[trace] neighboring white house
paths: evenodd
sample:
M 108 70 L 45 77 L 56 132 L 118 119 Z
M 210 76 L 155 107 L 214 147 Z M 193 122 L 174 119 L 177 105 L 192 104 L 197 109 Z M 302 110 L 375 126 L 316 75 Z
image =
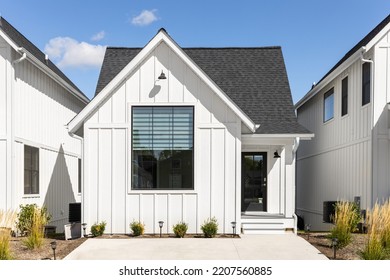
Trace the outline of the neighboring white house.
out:
M 19 209 L 20 204 L 36 203 L 40 206 L 45 205 L 52 216 L 51 225 L 57 226 L 57 231 L 63 231 L 62 225 L 68 223 L 68 207 L 69 203 L 80 201 L 81 197 L 79 185 L 79 169 L 82 149 L 81 140 L 73 138 L 69 135 L 66 126 L 69 121 L 88 103 L 88 98 L 35 46 L 4 19 L 0 16 L 0 209 Z
M 329 228 L 329 224 L 323 224 L 323 201 L 345 200 L 354 201 L 355 197 L 360 197 L 361 209 L 370 209 L 377 201 L 381 202 L 390 196 L 390 117 L 389 113 L 390 105 L 390 16 L 388 16 L 342 58 L 296 105 L 298 122 L 315 134 L 314 140 L 301 144 L 297 158 L 297 213 L 303 217 L 305 224 L 311 224 L 314 230 L 325 230 Z
M 161 29 L 144 48 L 107 48 L 97 87 L 96 96 L 68 125 L 69 132 L 84 137 L 82 207 L 83 219 L 89 226 L 96 222 L 107 221 L 106 233 L 130 233 L 129 223 L 139 220 L 145 224 L 147 233 L 159 233 L 158 221 L 164 221 L 163 232 L 172 232 L 172 225 L 182 221 L 188 223 L 190 233 L 200 233 L 200 226 L 207 218 L 217 217 L 220 233 L 232 233 L 232 221 L 237 222 L 237 234 L 242 227 L 244 232 L 284 232 L 295 228 L 295 153 L 301 137 L 307 139 L 314 136 L 297 123 L 281 49 L 277 47 L 261 48 L 180 48 L 165 31 Z M 281 156 L 275 159 L 274 152 Z

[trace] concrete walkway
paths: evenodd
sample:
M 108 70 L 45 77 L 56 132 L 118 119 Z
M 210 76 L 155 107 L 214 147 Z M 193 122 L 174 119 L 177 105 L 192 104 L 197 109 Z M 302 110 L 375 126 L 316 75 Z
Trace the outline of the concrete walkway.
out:
M 158 238 L 98 239 L 89 239 L 68 255 L 65 259 L 70 260 L 177 260 L 252 260 L 256 259 L 273 260 L 324 260 L 328 259 L 314 247 L 302 238 L 293 234 L 284 234 L 282 235 L 241 235 L 241 238 L 216 238 L 212 239 L 200 238 Z

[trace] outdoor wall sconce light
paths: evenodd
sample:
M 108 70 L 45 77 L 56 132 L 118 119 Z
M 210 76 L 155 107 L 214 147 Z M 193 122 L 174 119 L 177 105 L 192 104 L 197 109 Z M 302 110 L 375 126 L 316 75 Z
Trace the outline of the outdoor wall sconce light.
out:
M 280 154 L 279 156 L 278 151 L 275 151 L 274 154 L 274 158 L 280 158 Z
M 332 244 L 334 256 L 334 259 L 336 259 L 336 251 L 338 243 L 338 239 L 336 238 L 332 238 Z
M 158 224 L 159 222 L 160 234 L 160 239 L 162 236 L 162 229 L 164 222 L 165 221 L 159 221 Z
M 50 243 L 51 247 L 53 251 L 53 255 L 55 261 L 56 259 L 55 251 L 57 246 L 57 245 L 56 241 L 54 241 Z
M 231 223 L 233 231 L 233 239 L 236 233 L 236 222 L 235 221 L 231 222 Z
M 165 74 L 162 70 L 161 73 L 159 77 L 158 76 L 158 80 L 165 80 L 166 78 Z
M 309 241 L 310 233 L 311 225 L 309 224 L 306 225 L 307 238 Z
M 83 236 L 86 237 L 87 237 L 86 230 L 87 223 L 82 223 L 83 231 L 84 232 Z

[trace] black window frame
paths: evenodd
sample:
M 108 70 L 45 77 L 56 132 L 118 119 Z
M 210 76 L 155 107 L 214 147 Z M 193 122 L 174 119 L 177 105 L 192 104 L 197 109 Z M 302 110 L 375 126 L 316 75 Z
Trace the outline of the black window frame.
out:
M 334 88 L 329 89 L 324 95 L 323 100 L 323 123 L 325 123 L 333 119 L 334 117 Z M 326 105 L 327 105 L 326 101 L 331 95 L 333 99 L 332 110 L 332 116 L 328 118 L 325 117 L 327 117 L 326 114 L 327 110 L 325 109 L 327 108 Z
M 78 158 L 78 193 L 81 194 L 82 190 L 82 162 L 81 158 Z
M 40 191 L 40 178 L 39 174 L 40 170 L 39 171 L 40 160 L 39 149 L 40 148 L 27 145 L 24 145 L 24 195 L 38 195 Z M 30 161 L 29 162 L 27 166 L 26 164 L 27 160 L 26 156 L 29 154 Z M 27 181 L 26 183 L 26 178 L 29 178 L 30 185 L 26 187 Z M 34 165 L 34 159 L 33 155 L 37 156 L 37 160 L 36 161 Z M 33 186 L 33 182 L 36 182 L 37 186 Z M 34 175 L 37 177 L 35 181 L 34 179 Z
M 131 186 L 131 190 L 136 191 L 154 191 L 158 190 L 165 191 L 173 191 L 177 190 L 188 191 L 194 190 L 195 164 L 195 133 L 194 135 L 195 127 L 195 107 L 190 105 L 177 106 L 163 105 L 159 106 L 153 105 L 147 106 L 149 105 L 141 105 L 137 106 L 131 106 L 131 133 L 132 135 L 130 140 L 131 142 L 131 158 L 130 171 L 131 177 L 130 182 Z M 192 138 L 192 160 L 191 164 L 192 168 L 191 188 L 175 188 L 163 187 L 149 188 L 135 187 L 133 183 L 134 178 L 133 169 L 133 165 L 135 164 L 134 159 L 133 137 L 134 117 L 134 108 L 191 108 L 192 112 L 192 132 L 191 130 Z M 176 162 L 172 160 L 171 165 L 172 169 L 181 169 L 181 163 Z
M 366 62 L 362 64 L 362 106 L 366 106 L 365 105 L 370 103 L 371 101 L 371 71 L 372 71 L 371 67 L 371 63 L 367 62 Z
M 348 98 L 349 84 L 348 86 L 349 80 L 347 75 L 346 77 L 342 79 L 341 84 L 341 116 L 344 116 L 348 114 Z

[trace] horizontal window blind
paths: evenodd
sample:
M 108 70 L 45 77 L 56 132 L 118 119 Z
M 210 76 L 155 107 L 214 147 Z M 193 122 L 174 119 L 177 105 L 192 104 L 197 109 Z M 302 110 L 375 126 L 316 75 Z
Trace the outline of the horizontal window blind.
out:
M 193 146 L 193 107 L 133 107 L 133 126 L 132 133 L 133 150 L 192 150 Z

